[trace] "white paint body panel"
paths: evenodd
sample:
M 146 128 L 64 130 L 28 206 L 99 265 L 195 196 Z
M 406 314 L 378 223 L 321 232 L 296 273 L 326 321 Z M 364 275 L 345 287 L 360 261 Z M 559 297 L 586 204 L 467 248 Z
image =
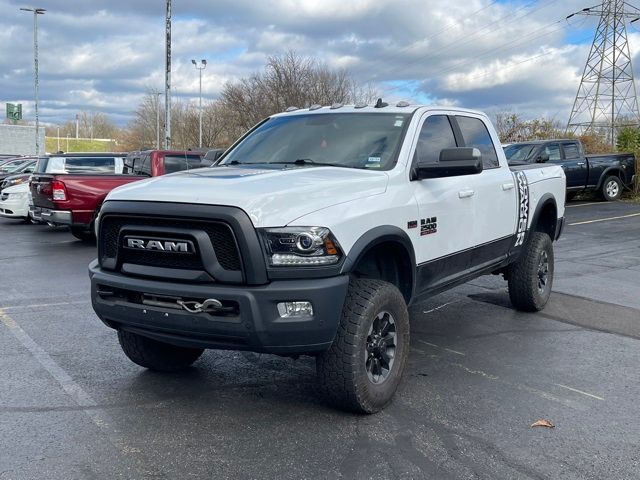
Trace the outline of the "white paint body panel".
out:
M 503 189 L 501 185 L 515 182 L 514 175 L 509 168 L 495 130 L 485 114 L 468 110 L 420 106 L 403 108 L 391 107 L 382 109 L 345 107 L 334 110 L 324 108 L 311 112 L 304 110 L 279 115 L 367 112 L 385 112 L 414 113 L 409 123 L 396 165 L 388 172 L 345 168 L 309 166 L 274 170 L 270 169 L 226 166 L 183 172 L 121 186 L 109 194 L 107 200 L 157 201 L 232 206 L 240 208 L 248 214 L 255 227 L 320 226 L 331 229 L 345 253 L 349 253 L 356 241 L 369 230 L 382 225 L 396 226 L 407 233 L 413 243 L 417 264 L 515 234 L 518 220 L 517 185 L 512 189 Z M 417 137 L 423 120 L 431 114 L 472 116 L 481 119 L 486 125 L 494 142 L 500 163 L 500 168 L 487 170 L 478 175 L 410 181 L 410 167 Z M 524 171 L 529 182 L 531 202 L 528 221 L 530 225 L 538 200 L 548 193 L 554 196 L 558 207 L 558 217 L 564 216 L 565 180 L 561 166 L 550 165 Z M 420 237 L 420 228 L 408 229 L 408 222 L 438 216 L 438 233 Z M 474 189 L 474 196 L 460 199 L 459 191 Z
M 11 218 L 20 218 L 27 217 L 29 212 L 29 184 L 25 183 L 6 188 L 2 192 L 2 198 L 6 193 L 9 197 L 5 200 L 0 200 L 0 216 Z M 14 213 L 9 214 L 4 211 L 9 210 Z

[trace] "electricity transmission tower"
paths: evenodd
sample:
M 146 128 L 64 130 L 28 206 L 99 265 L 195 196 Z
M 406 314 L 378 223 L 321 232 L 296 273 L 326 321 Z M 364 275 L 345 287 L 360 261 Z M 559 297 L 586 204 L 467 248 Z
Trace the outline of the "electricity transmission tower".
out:
M 588 133 L 603 135 L 615 146 L 616 130 L 625 126 L 640 126 L 640 115 L 628 42 L 626 23 L 630 18 L 632 22 L 640 18 L 640 11 L 628 2 L 623 0 L 603 0 L 600 5 L 584 9 L 568 16 L 569 18 L 575 15 L 599 16 L 599 22 L 573 106 L 567 128 L 567 133 L 581 134 Z

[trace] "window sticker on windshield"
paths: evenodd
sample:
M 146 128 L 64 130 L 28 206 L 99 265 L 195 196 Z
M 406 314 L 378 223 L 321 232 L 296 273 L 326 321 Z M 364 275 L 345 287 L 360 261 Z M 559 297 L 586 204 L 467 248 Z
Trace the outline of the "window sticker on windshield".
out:
M 368 157 L 367 162 L 365 165 L 366 168 L 380 168 L 381 166 L 381 157 L 375 157 L 372 156 Z
M 394 127 L 402 127 L 403 125 L 403 120 L 396 120 L 394 124 Z

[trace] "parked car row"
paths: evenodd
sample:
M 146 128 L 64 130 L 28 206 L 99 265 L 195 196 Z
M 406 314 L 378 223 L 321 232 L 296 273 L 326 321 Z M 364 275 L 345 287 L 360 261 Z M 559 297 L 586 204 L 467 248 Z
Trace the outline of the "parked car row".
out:
M 0 216 L 48 223 L 53 226 L 68 225 L 73 235 L 82 240 L 93 240 L 93 224 L 102 203 L 107 194 L 116 187 L 150 177 L 209 166 L 220 157 L 222 150 L 217 149 L 210 151 L 147 150 L 127 153 L 81 153 L 48 155 L 40 158 L 22 157 L 0 161 Z

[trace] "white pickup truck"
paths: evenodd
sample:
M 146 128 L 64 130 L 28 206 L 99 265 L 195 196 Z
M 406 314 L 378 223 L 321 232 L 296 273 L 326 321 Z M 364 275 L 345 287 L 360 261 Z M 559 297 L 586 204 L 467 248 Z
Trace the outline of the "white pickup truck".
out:
M 409 352 L 410 327 L 407 305 L 484 274 L 502 274 L 508 282 L 511 303 L 520 310 L 537 311 L 544 307 L 551 292 L 554 267 L 553 241 L 559 239 L 564 221 L 565 175 L 559 165 L 539 164 L 509 168 L 494 127 L 483 113 L 461 109 L 411 105 L 402 102 L 393 107 L 379 101 L 375 106 L 315 106 L 270 116 L 230 147 L 217 166 L 136 182 L 111 191 L 102 207 L 98 224 L 98 259 L 90 264 L 93 308 L 105 324 L 117 330 L 124 353 L 135 363 L 154 370 L 176 370 L 193 364 L 205 349 L 249 350 L 289 356 L 312 355 L 317 359 L 318 377 L 329 400 L 342 409 L 369 413 L 378 411 L 390 402 L 401 379 Z

